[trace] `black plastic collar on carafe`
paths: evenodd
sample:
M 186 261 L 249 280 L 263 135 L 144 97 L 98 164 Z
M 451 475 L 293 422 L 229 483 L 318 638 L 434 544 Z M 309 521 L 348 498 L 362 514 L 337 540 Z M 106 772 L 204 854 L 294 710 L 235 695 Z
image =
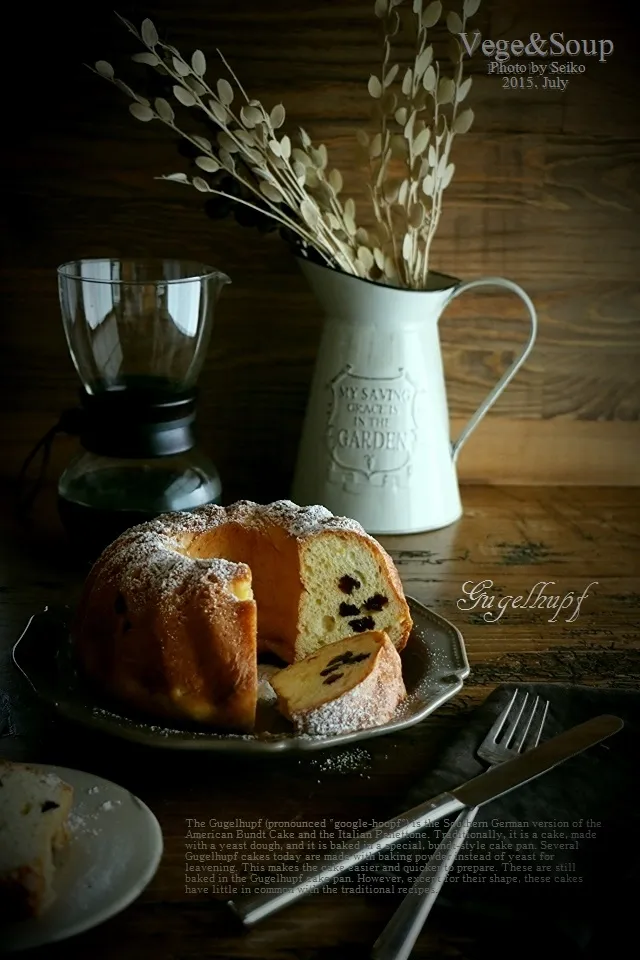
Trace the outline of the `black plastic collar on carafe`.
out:
M 119 389 L 97 390 L 91 393 L 82 388 L 80 394 L 83 411 L 80 441 L 85 450 L 105 457 L 129 459 L 142 459 L 171 456 L 190 451 L 196 445 L 193 430 L 196 408 L 196 392 L 169 388 L 151 381 L 127 385 Z

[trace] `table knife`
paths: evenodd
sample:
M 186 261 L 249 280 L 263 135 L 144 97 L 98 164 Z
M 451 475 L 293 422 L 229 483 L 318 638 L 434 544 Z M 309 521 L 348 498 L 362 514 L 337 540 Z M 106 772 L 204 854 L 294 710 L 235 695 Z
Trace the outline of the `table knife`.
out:
M 487 771 L 458 787 L 424 802 L 400 816 L 335 846 L 324 860 L 306 865 L 285 890 L 269 890 L 253 896 L 228 901 L 228 905 L 245 926 L 250 926 L 312 892 L 341 874 L 400 840 L 447 816 L 458 813 L 464 808 L 482 805 L 496 799 L 542 775 L 568 759 L 599 743 L 622 729 L 623 721 L 615 716 L 601 715 L 568 730 L 530 750 Z

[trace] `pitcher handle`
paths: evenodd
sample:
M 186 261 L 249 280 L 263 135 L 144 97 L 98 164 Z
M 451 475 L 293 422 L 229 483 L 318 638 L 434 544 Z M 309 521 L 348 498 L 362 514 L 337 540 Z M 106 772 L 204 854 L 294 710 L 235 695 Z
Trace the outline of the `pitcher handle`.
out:
M 501 277 L 487 277 L 463 282 L 457 286 L 447 302 L 446 307 L 462 293 L 481 286 L 495 286 L 504 288 L 516 294 L 524 303 L 528 310 L 531 324 L 529 337 L 522 351 L 511 364 L 463 428 L 456 441 L 452 443 L 451 451 L 454 464 L 463 445 L 475 428 L 509 383 L 526 360 L 536 340 L 538 324 L 536 310 L 530 297 L 517 283 Z

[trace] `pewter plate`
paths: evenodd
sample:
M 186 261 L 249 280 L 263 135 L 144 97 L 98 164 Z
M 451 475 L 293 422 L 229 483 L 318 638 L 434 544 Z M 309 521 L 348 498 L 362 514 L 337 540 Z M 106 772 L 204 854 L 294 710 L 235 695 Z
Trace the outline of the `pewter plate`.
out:
M 324 737 L 293 734 L 290 726 L 269 701 L 259 700 L 256 729 L 252 734 L 217 733 L 192 726 L 154 722 L 103 696 L 80 675 L 73 661 L 66 616 L 48 609 L 32 617 L 13 649 L 13 661 L 38 695 L 66 718 L 99 731 L 148 746 L 173 749 L 258 754 L 309 751 L 341 746 L 400 731 L 421 721 L 460 691 L 470 670 L 461 633 L 455 626 L 414 599 L 407 597 L 414 625 L 406 646 L 401 655 L 407 697 L 387 724 L 368 729 Z

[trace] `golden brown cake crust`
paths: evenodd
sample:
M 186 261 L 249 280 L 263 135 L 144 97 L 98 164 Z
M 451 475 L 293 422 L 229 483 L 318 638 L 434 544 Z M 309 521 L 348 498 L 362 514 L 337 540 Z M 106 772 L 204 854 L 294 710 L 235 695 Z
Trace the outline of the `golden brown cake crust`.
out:
M 257 695 L 257 649 L 271 649 L 287 662 L 297 659 L 299 652 L 300 612 L 305 590 L 303 571 L 306 548 L 325 538 L 357 542 L 375 557 L 387 589 L 401 613 L 394 642 L 398 650 L 405 646 L 412 624 L 397 571 L 387 553 L 356 521 L 335 517 L 322 506 L 300 507 L 286 500 L 264 505 L 242 500 L 226 508 L 212 505 L 187 513 L 172 513 L 124 532 L 97 560 L 87 580 L 72 631 L 76 652 L 86 672 L 104 689 L 148 714 L 193 720 L 201 724 L 248 731 L 254 726 Z

